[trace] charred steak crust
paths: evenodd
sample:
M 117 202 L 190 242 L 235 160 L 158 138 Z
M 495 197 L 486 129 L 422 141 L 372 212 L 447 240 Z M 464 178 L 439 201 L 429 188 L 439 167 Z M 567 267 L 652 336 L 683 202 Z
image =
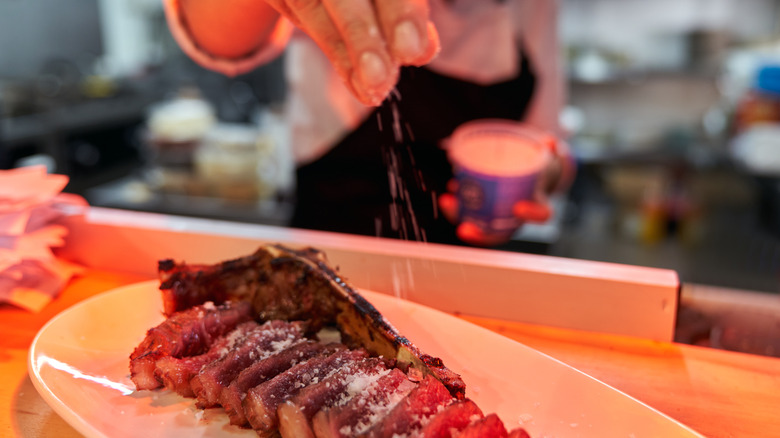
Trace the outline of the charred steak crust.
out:
M 445 367 L 441 359 L 423 353 L 398 331 L 327 263 L 324 253 L 312 248 L 297 250 L 268 244 L 251 255 L 214 265 L 178 265 L 172 260 L 159 261 L 162 294 L 168 318 L 150 331 L 130 356 L 131 377 L 138 389 L 154 389 L 163 385 L 184 396 L 197 397 L 197 408 L 223 406 L 234 426 L 251 426 L 260 437 L 296 438 L 430 436 L 487 437 L 502 436 L 529 438 L 521 427 L 509 432 L 495 414 L 484 416 L 478 406 L 464 397 L 466 387 L 460 377 Z M 338 328 L 339 341 L 332 341 L 333 333 L 317 331 L 325 325 Z
M 250 301 L 255 294 L 259 283 L 267 282 L 264 276 L 268 272 L 267 266 L 272 256 L 261 248 L 253 254 L 243 257 L 218 263 L 214 265 L 198 265 L 176 264 L 173 260 L 167 259 L 158 262 L 158 271 L 161 282 L 160 289 L 162 291 L 164 312 L 166 316 L 209 300 L 218 304 L 229 300 Z
M 347 343 L 363 347 L 372 352 L 385 357 L 398 359 L 401 365 L 411 366 L 440 380 L 457 399 L 465 398 L 465 384 L 459 375 L 445 367 L 442 360 L 423 353 L 406 338 L 400 335 L 395 328 L 390 325 L 376 308 L 353 288 L 329 266 L 323 252 L 312 248 L 296 250 L 279 245 L 273 245 L 278 249 L 291 253 L 307 262 L 312 268 L 308 273 L 326 278 L 332 287 L 327 290 L 330 294 L 328 301 L 333 301 L 334 289 L 342 291 L 337 297 L 339 311 L 335 317 L 335 321 Z
M 177 264 L 170 260 L 159 261 L 161 287 L 166 315 L 208 301 L 219 303 L 236 300 L 252 302 L 258 321 L 278 319 L 287 320 L 306 320 L 311 333 L 326 325 L 337 325 L 341 333 L 343 342 L 351 347 L 363 347 L 374 355 L 397 360 L 399 366 L 405 369 L 410 367 L 440 380 L 455 398 L 462 399 L 465 395 L 465 385 L 460 376 L 447 368 L 440 359 L 423 353 L 386 321 L 379 311 L 353 288 L 329 265 L 324 253 L 314 248 L 292 249 L 278 244 L 261 246 L 254 254 L 212 265 L 197 265 Z

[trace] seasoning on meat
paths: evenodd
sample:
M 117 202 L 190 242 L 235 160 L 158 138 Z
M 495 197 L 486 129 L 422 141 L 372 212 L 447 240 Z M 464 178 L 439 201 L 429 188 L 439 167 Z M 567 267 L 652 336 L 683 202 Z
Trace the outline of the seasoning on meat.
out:
M 131 354 L 130 359 L 131 379 L 139 390 L 149 390 L 162 386 L 162 381 L 155 375 L 155 365 L 158 360 L 167 356 L 179 358 L 201 354 L 207 350 L 216 338 L 232 330 L 239 324 L 252 319 L 252 308 L 247 302 L 229 302 L 216 306 L 209 301 L 173 315 L 157 326 L 148 330 L 147 335 Z

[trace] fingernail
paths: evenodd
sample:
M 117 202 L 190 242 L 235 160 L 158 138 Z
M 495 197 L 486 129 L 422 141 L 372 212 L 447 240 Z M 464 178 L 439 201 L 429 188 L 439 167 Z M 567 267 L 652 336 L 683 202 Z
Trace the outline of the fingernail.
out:
M 361 55 L 359 63 L 361 79 L 364 85 L 370 87 L 377 87 L 384 84 L 387 80 L 388 76 L 387 67 L 379 55 L 373 52 L 366 52 Z
M 393 43 L 396 54 L 402 58 L 401 61 L 410 61 L 419 56 L 420 56 L 423 49 L 421 38 L 416 26 L 410 21 L 404 21 L 396 26 L 394 33 L 394 39 Z

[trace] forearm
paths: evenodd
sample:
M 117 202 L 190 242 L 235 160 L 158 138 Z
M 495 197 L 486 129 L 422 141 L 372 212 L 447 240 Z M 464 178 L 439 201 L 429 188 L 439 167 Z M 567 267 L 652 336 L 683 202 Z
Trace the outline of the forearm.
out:
M 560 136 L 566 136 L 559 124 L 559 117 L 566 100 L 566 93 L 564 68 L 562 64 L 558 34 L 557 21 L 558 5 L 556 0 L 539 0 L 533 3 L 533 7 L 529 12 L 533 13 L 534 20 L 528 20 L 524 43 L 537 77 L 536 87 L 526 117 L 526 122 L 545 130 L 553 132 Z
M 203 66 L 232 76 L 248 71 L 271 60 L 280 54 L 286 43 L 292 30 L 292 25 L 283 18 L 263 0 L 164 0 L 166 16 L 172 33 L 182 49 L 194 60 Z

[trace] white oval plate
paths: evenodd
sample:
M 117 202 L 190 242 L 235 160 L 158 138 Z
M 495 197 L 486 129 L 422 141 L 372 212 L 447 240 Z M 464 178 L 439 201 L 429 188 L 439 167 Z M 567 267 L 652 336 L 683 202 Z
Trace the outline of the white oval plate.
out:
M 91 298 L 62 312 L 41 329 L 31 347 L 28 365 L 34 386 L 51 407 L 78 431 L 89 437 L 255 437 L 254 432 L 229 425 L 226 416 L 220 409 L 198 410 L 191 399 L 182 398 L 168 391 L 135 391 L 128 372 L 128 356 L 148 330 L 163 320 L 161 299 L 157 281 L 149 281 L 116 289 Z M 467 395 L 478 403 L 485 413 L 497 412 L 509 429 L 523 425 L 534 437 L 701 437 L 687 427 L 630 397 L 548 356 L 514 341 L 443 312 L 382 294 L 363 291 L 364 296 L 380 310 L 387 320 L 425 352 L 440 357 L 449 368 L 461 374 L 467 386 Z

